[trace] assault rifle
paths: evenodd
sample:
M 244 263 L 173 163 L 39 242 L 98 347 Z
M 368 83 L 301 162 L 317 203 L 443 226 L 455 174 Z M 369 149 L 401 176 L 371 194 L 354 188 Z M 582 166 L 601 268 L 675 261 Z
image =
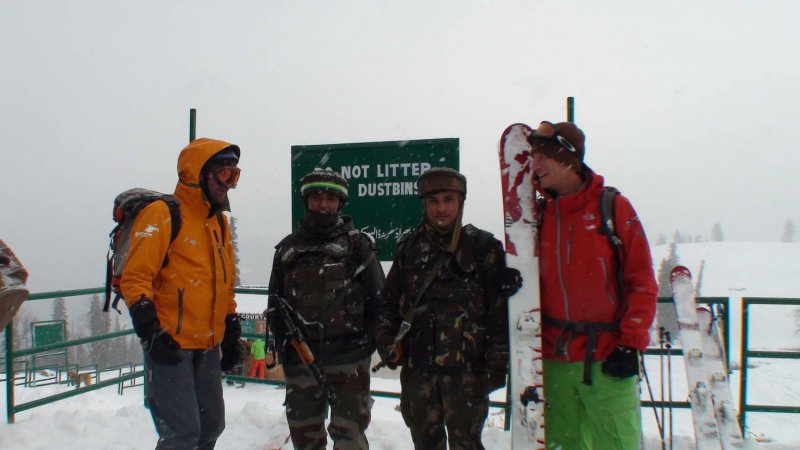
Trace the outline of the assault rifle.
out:
M 297 314 L 284 298 L 274 295 L 269 297 L 275 300 L 275 304 L 286 329 L 286 338 L 298 354 L 301 360 L 308 368 L 322 389 L 330 404 L 335 403 L 335 394 L 332 393 L 325 379 L 324 373 L 305 339 L 303 331 L 298 326 L 295 320 L 303 322 L 301 317 Z M 265 316 L 272 311 L 267 309 Z
M 388 349 L 386 359 L 384 359 L 382 354 L 381 361 L 372 367 L 371 371 L 374 373 L 384 367 L 387 367 L 393 370 L 397 368 L 403 355 L 403 347 L 401 342 L 410 329 L 411 327 L 411 323 L 404 320 L 401 324 L 399 330 L 396 334 L 392 343 Z

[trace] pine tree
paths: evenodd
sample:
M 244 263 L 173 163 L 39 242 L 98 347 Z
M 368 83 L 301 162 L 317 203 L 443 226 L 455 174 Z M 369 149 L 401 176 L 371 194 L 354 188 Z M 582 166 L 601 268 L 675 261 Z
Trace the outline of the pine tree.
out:
M 230 216 L 231 239 L 234 253 L 235 271 L 235 286 L 241 286 L 241 282 L 239 264 L 240 261 L 239 256 L 239 247 L 238 242 L 237 221 L 234 216 Z
M 711 235 L 711 239 L 709 239 L 713 242 L 720 242 L 724 241 L 724 239 L 722 229 L 720 224 L 719 223 L 715 223 L 712 228 Z
M 695 292 L 695 296 L 697 297 L 701 297 L 702 282 L 704 273 L 705 259 L 701 260 L 700 266 L 696 279 Z
M 667 257 L 662 260 L 659 267 L 657 278 L 659 288 L 658 297 L 670 297 L 672 294 L 670 284 L 670 274 L 672 269 L 679 264 L 679 257 L 677 254 L 677 246 L 676 242 L 672 242 L 669 247 Z
M 54 299 L 53 307 L 52 320 L 62 320 L 67 321 L 67 312 L 65 300 L 63 297 L 58 297 Z
M 662 233 L 660 233 L 656 241 L 656 245 L 666 245 L 667 241 L 666 240 L 666 236 Z
M 95 337 L 110 333 L 111 329 L 110 314 L 102 312 L 102 302 L 98 295 L 93 295 L 89 313 L 89 328 L 91 336 Z M 111 340 L 101 340 L 90 344 L 90 355 L 91 364 L 96 365 L 99 370 L 109 366 L 112 359 L 112 349 Z
M 781 241 L 784 242 L 794 242 L 795 228 L 793 221 L 787 219 L 784 226 L 784 229 Z
M 54 299 L 53 306 L 52 320 L 57 320 L 64 321 L 64 338 L 66 341 L 70 340 L 70 331 L 68 325 L 69 324 L 65 299 L 62 297 L 58 297 Z M 66 354 L 66 364 L 69 365 L 71 361 L 76 361 L 77 359 L 76 347 L 73 346 L 63 350 Z
M 661 260 L 658 272 L 657 279 L 659 289 L 658 294 L 659 297 L 671 297 L 672 293 L 670 282 L 671 269 L 679 264 L 679 258 L 677 252 L 677 246 L 676 242 L 672 242 L 669 247 L 667 257 Z M 678 329 L 677 324 L 677 317 L 674 304 L 672 303 L 657 304 L 656 318 L 658 325 L 676 336 Z

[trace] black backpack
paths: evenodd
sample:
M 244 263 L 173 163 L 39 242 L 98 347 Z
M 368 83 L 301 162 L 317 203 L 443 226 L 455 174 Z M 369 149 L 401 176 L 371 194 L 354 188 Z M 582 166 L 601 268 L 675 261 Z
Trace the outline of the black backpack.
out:
M 110 242 L 107 257 L 106 292 L 103 311 L 108 313 L 110 305 L 119 313 L 117 306 L 122 297 L 119 284 L 130 246 L 130 233 L 133 222 L 142 209 L 154 201 L 164 201 L 169 209 L 171 220 L 171 227 L 170 244 L 174 241 L 181 227 L 180 206 L 179 201 L 172 195 L 162 193 L 141 188 L 133 188 L 119 194 L 114 200 L 113 217 L 117 224 L 110 234 Z M 166 266 L 168 262 L 168 256 L 165 256 L 162 267 Z M 115 294 L 113 304 L 111 298 L 112 289 Z

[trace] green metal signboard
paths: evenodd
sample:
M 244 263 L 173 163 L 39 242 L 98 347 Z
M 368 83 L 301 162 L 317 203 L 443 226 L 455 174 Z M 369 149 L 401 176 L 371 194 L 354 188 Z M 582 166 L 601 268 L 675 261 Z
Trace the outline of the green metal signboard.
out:
M 60 343 L 66 341 L 65 320 L 56 320 L 54 321 L 46 321 L 32 322 L 31 325 L 34 347 Z
M 304 212 L 304 206 L 299 194 L 299 181 L 302 176 L 318 168 L 335 170 L 348 180 L 349 187 L 348 201 L 342 212 L 352 217 L 356 228 L 372 235 L 376 239 L 380 261 L 388 261 L 393 259 L 397 239 L 405 232 L 417 226 L 421 220 L 422 203 L 416 196 L 416 180 L 420 174 L 433 167 L 448 167 L 459 170 L 459 140 L 455 138 L 397 141 L 364 143 L 292 146 L 291 152 L 292 206 L 292 226 L 295 230 Z

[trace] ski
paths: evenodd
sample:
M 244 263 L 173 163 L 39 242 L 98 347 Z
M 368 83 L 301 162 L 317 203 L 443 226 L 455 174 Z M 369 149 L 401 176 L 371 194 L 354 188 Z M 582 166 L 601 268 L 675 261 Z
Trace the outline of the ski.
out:
M 697 312 L 690 271 L 686 267 L 677 266 L 671 270 L 670 279 L 676 312 L 681 345 L 684 357 L 696 442 L 697 450 L 723 449 L 717 422 L 711 390 L 708 384 L 708 376 L 706 368 L 706 356 L 703 349 L 703 340 L 698 324 Z
M 705 307 L 697 307 L 696 309 L 703 346 L 706 351 L 706 364 L 717 423 L 720 434 L 723 450 L 745 448 L 745 444 L 741 430 L 739 426 L 737 412 L 732 399 L 724 350 L 724 344 L 719 323 L 713 316 L 712 311 Z
M 533 131 L 529 126 L 518 123 L 510 126 L 502 133 L 499 145 L 499 156 L 503 199 L 506 257 L 507 265 L 520 271 L 523 279 L 523 285 L 509 305 L 510 369 L 509 395 L 511 403 L 511 425 L 512 449 L 545 449 L 544 424 L 544 406 L 541 331 L 541 312 L 539 290 L 539 271 L 537 247 L 537 227 L 536 200 L 533 183 L 532 154 L 527 138 Z

